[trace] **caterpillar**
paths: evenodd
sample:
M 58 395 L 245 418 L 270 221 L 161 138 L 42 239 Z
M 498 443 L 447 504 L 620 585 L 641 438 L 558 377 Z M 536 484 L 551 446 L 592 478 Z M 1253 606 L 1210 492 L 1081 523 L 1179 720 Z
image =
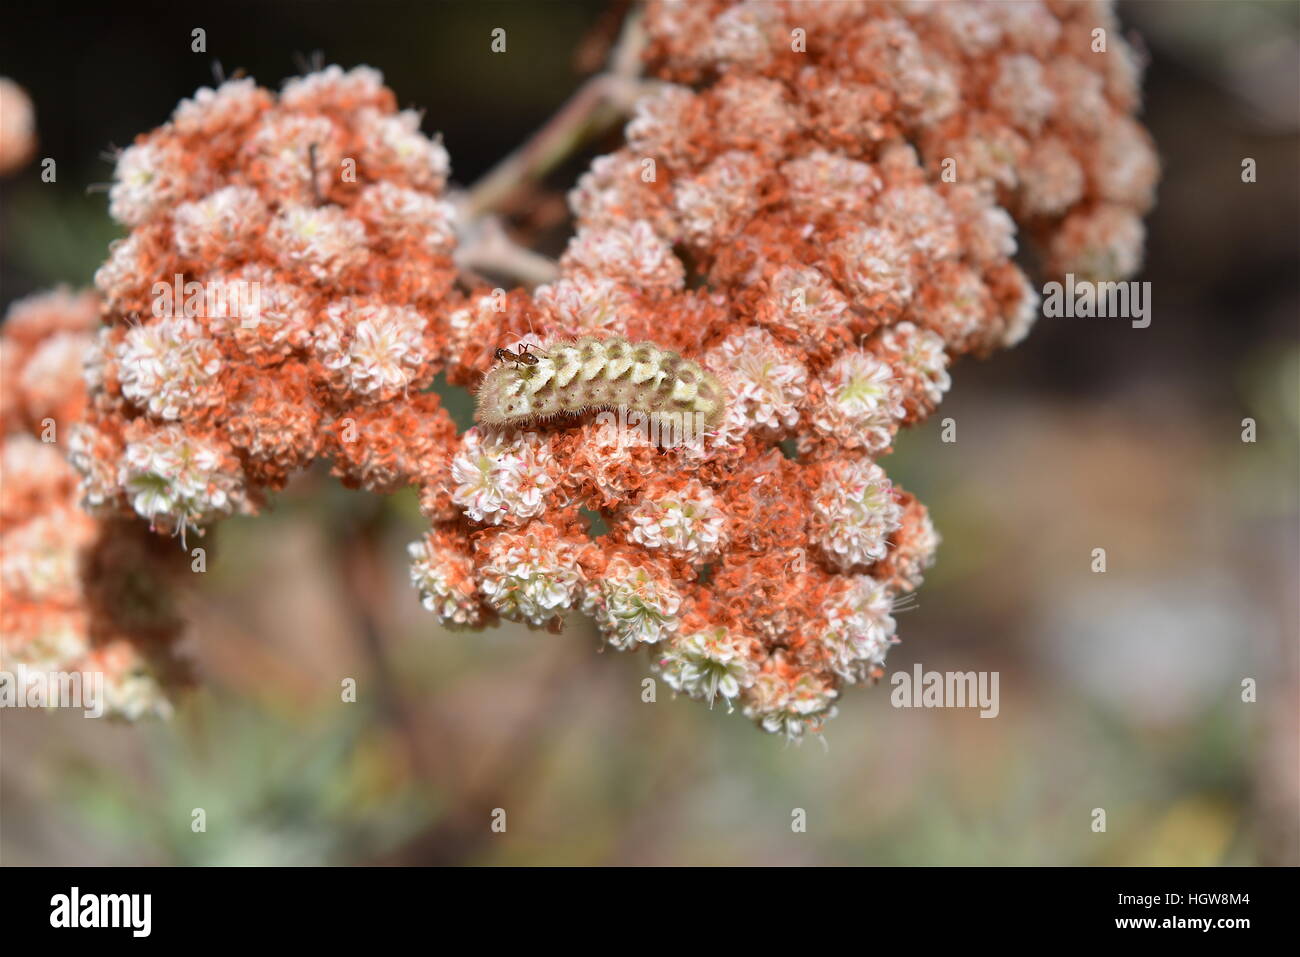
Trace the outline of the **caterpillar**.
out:
M 576 414 L 603 408 L 620 408 L 652 416 L 700 414 L 707 428 L 717 426 L 725 411 L 724 393 L 717 379 L 697 363 L 650 342 L 633 343 L 621 337 L 599 338 L 587 336 L 578 339 L 545 342 L 521 356 L 498 350 L 498 357 L 504 360 L 488 371 L 477 393 L 476 422 L 485 426 L 512 426 L 526 424 L 563 413 Z

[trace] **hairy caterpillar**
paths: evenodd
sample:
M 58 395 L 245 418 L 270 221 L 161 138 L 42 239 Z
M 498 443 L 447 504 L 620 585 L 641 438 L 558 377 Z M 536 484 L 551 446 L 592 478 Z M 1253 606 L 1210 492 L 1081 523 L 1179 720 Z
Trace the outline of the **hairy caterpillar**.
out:
M 699 414 L 708 428 L 718 425 L 726 408 L 723 391 L 716 378 L 696 363 L 650 342 L 632 343 L 618 336 L 602 339 L 587 336 L 573 341 L 559 340 L 542 343 L 521 363 L 511 354 L 487 373 L 477 393 L 476 423 L 487 426 L 520 425 L 563 413 L 576 414 L 595 409 L 620 408 L 650 416 Z

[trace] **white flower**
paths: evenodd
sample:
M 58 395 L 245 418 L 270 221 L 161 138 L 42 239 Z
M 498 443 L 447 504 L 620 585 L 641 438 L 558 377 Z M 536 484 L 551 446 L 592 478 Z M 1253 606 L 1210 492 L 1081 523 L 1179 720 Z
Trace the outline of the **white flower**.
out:
M 175 157 L 168 151 L 156 144 L 146 142 L 133 145 L 123 150 L 118 158 L 114 176 L 114 182 L 109 191 L 109 213 L 117 221 L 128 226 L 137 226 L 152 218 L 178 199 L 183 184 Z
M 599 579 L 589 585 L 582 606 L 584 613 L 592 616 L 609 644 L 620 650 L 627 650 L 641 644 L 655 644 L 670 636 L 677 630 L 679 623 L 677 616 L 683 602 L 667 574 L 661 570 L 651 569 L 619 557 L 609 563 Z
M 683 287 L 685 274 L 683 265 L 675 255 L 669 242 L 657 234 L 651 224 L 643 220 L 637 220 L 626 226 L 603 228 L 580 228 L 569 244 L 561 262 L 562 268 L 567 272 L 577 269 L 621 280 L 639 288 L 679 290 Z
M 204 408 L 217 399 L 216 379 L 222 367 L 221 357 L 213 342 L 204 335 L 201 326 L 191 318 L 175 317 L 129 328 L 115 351 L 122 394 L 134 404 L 163 419 L 176 420 L 189 411 Z
M 806 395 L 807 370 L 766 331 L 760 328 L 750 328 L 729 337 L 706 357 L 707 364 L 719 374 L 728 393 L 726 421 L 718 431 L 729 434 L 764 429 L 778 432 L 794 428 L 799 419 L 799 407 Z
M 756 721 L 766 732 L 783 735 L 789 740 L 799 740 L 809 730 L 820 730 L 824 722 L 835 715 L 834 701 L 839 692 L 828 682 L 811 673 L 801 673 L 792 680 L 777 671 L 763 671 L 754 681 L 746 696 L 743 711 L 746 717 Z
M 746 688 L 751 686 L 759 670 L 750 653 L 750 640 L 719 625 L 709 630 L 686 633 L 677 636 L 665 647 L 654 668 L 674 690 L 711 704 L 720 696 L 730 712 L 734 708 L 734 702 Z
M 420 373 L 428 358 L 425 350 L 424 333 L 427 322 L 419 312 L 411 308 L 388 305 L 377 301 L 346 298 L 330 302 L 315 333 L 314 347 L 324 366 L 332 372 L 331 381 L 337 389 L 386 400 L 402 394 Z
M 830 668 L 850 683 L 865 680 L 875 668 L 883 665 L 889 647 L 896 642 L 896 623 L 891 613 L 892 601 L 889 591 L 883 584 L 866 575 L 853 576 L 851 587 L 825 611 L 824 632 L 820 635 L 822 645 L 830 656 Z
M 583 581 L 575 549 L 562 542 L 544 542 L 535 537 L 506 534 L 494 539 L 488 547 L 480 572 L 480 590 L 487 602 L 505 618 L 539 626 L 552 622 L 562 611 L 572 608 L 579 599 Z
M 335 206 L 291 206 L 282 210 L 269 227 L 267 239 L 283 268 L 304 271 L 321 283 L 336 281 L 347 270 L 358 268 L 366 262 L 369 255 L 364 225 Z
M 892 369 L 886 362 L 865 351 L 850 351 L 841 355 L 822 377 L 824 399 L 815 409 L 812 416 L 813 425 L 820 431 L 835 438 L 846 448 L 864 448 L 873 453 L 878 453 L 888 447 L 904 413 Z
M 442 547 L 431 537 L 408 545 L 408 553 L 411 559 L 410 574 L 412 584 L 418 589 L 423 607 L 434 613 L 443 625 L 476 627 L 482 624 L 482 613 L 476 594 L 473 576 L 473 564 L 469 556 Z
M 823 528 L 820 543 L 828 559 L 837 566 L 846 570 L 858 565 L 869 564 L 884 558 L 888 547 L 888 537 L 901 523 L 901 508 L 894 499 L 892 486 L 881 467 L 869 461 L 836 462 L 814 495 L 813 508 Z
M 555 486 L 549 442 L 538 439 L 535 433 L 506 433 L 486 435 L 475 428 L 468 431 L 451 465 L 453 487 L 452 499 L 472 521 L 494 525 L 531 519 L 545 512 L 548 495 Z
M 242 475 L 223 472 L 223 456 L 219 450 L 189 435 L 179 425 L 168 425 L 147 436 L 128 443 L 119 466 L 118 484 L 124 488 L 135 511 L 156 526 L 169 523 L 179 528 L 192 524 L 200 524 L 220 514 L 227 514 L 244 502 Z
M 691 480 L 678 490 L 660 493 L 655 497 L 646 496 L 625 514 L 633 526 L 628 534 L 631 540 L 649 548 L 661 548 L 676 556 L 698 563 L 717 552 L 724 535 L 726 517 L 717 505 L 714 493 L 698 481 Z
M 874 306 L 877 302 L 901 307 L 911 300 L 914 290 L 914 277 L 911 262 L 910 242 L 891 229 L 869 227 L 853 232 L 833 245 L 833 249 L 845 263 L 845 276 L 851 291 L 863 299 L 866 307 Z

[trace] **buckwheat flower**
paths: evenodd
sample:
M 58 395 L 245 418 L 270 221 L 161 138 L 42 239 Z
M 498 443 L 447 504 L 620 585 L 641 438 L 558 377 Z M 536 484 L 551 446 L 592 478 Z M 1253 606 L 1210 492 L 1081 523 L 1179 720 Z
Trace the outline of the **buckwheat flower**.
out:
M 638 219 L 625 226 L 602 229 L 581 228 L 570 242 L 560 265 L 567 272 L 585 270 L 595 275 L 616 279 L 645 290 L 680 290 L 684 281 L 684 268 L 667 241 L 655 233 L 650 223 Z
M 240 158 L 250 180 L 266 196 L 276 198 L 281 204 L 308 205 L 316 203 L 327 194 L 343 158 L 342 132 L 326 116 L 295 114 L 277 110 L 264 115 L 241 148 Z
M 493 525 L 523 522 L 541 515 L 546 509 L 549 495 L 557 484 L 551 472 L 552 458 L 548 443 L 532 433 L 485 433 L 473 427 L 463 437 L 461 447 L 451 461 L 452 500 L 474 522 Z
M 761 69 L 771 60 L 773 49 L 773 29 L 780 26 L 776 11 L 767 2 L 743 2 L 726 10 L 713 22 L 708 40 L 706 56 L 723 64 L 731 64 L 752 69 Z
M 932 331 L 920 328 L 910 322 L 901 322 L 878 333 L 867 345 L 872 351 L 890 364 L 899 385 L 900 397 L 907 415 L 913 422 L 923 419 L 937 406 L 951 385 L 951 378 L 947 370 L 949 361 L 942 338 Z
M 335 388 L 351 394 L 387 400 L 403 394 L 422 376 L 429 358 L 425 351 L 424 336 L 427 321 L 415 309 L 396 307 L 371 300 L 346 298 L 332 302 L 327 306 L 314 338 L 314 347 Z
M 650 222 L 657 234 L 670 239 L 676 239 L 680 231 L 669 204 L 666 191 L 658 186 L 659 178 L 657 172 L 648 180 L 651 170 L 644 157 L 624 150 L 596 158 L 568 195 L 568 202 L 574 216 L 590 226 L 618 226 L 629 218 Z
M 536 303 L 564 335 L 576 338 L 584 334 L 611 329 L 633 310 L 632 296 L 626 287 L 616 281 L 584 272 L 579 272 L 537 287 L 533 292 Z
M 36 149 L 36 137 L 34 109 L 30 98 L 21 86 L 6 77 L 0 77 L 0 175 L 4 175 L 23 167 L 34 154 Z
M 16 432 L 5 437 L 0 455 L 3 483 L 0 483 L 0 530 L 36 514 L 47 511 L 66 499 L 76 486 L 75 478 L 68 473 L 56 445 L 42 442 L 26 432 Z
M 80 499 L 86 508 L 98 509 L 116 500 L 121 490 L 118 485 L 119 472 L 118 467 L 122 446 L 120 439 L 100 428 L 82 421 L 73 426 L 68 437 L 68 462 L 75 469 L 80 481 Z
M 955 216 L 965 260 L 977 264 L 992 264 L 1007 260 L 1017 252 L 1016 225 L 1009 213 L 995 202 L 992 189 L 986 184 L 954 186 L 944 195 Z
M 401 187 L 388 181 L 363 187 L 353 209 L 354 214 L 373 229 L 376 235 L 393 242 L 418 244 L 431 253 L 449 254 L 455 243 L 454 221 L 455 213 L 450 204 L 437 199 L 431 194 Z
M 362 154 L 359 162 L 377 177 L 404 179 L 415 188 L 432 191 L 442 191 L 450 171 L 450 159 L 441 142 L 424 136 L 420 131 L 420 116 L 416 111 L 408 110 L 386 116 L 375 109 L 362 109 L 359 114 L 359 127 L 362 134 Z
M 674 84 L 662 84 L 635 102 L 632 118 L 624 130 L 629 150 L 633 155 L 657 158 L 674 167 L 683 165 L 691 159 L 692 132 L 698 132 L 700 125 L 695 117 L 700 108 L 695 93 L 687 87 Z
M 479 590 L 488 604 L 505 619 L 525 622 L 535 627 L 554 626 L 561 620 L 563 612 L 574 607 L 580 600 L 584 578 L 579 561 L 578 549 L 552 529 L 534 521 L 521 532 L 502 531 L 488 540 L 480 555 Z
M 114 352 L 122 394 L 134 404 L 165 420 L 177 420 L 187 413 L 202 409 L 219 399 L 217 378 L 222 368 L 222 360 L 213 342 L 204 335 L 202 327 L 191 318 L 164 318 L 154 323 L 129 328 Z
M 315 291 L 285 280 L 282 273 L 260 264 L 250 264 L 207 281 L 217 307 L 207 320 L 208 330 L 215 340 L 231 339 L 240 355 L 269 363 L 280 361 L 295 350 L 305 348 L 310 342 L 320 303 Z
M 902 508 L 901 523 L 891 537 L 890 547 L 886 556 L 871 569 L 871 575 L 892 590 L 904 593 L 914 591 L 922 583 L 924 574 L 933 564 L 941 540 L 924 505 L 909 493 L 898 491 L 897 498 Z
M 455 424 L 443 408 L 436 392 L 421 392 L 381 405 L 367 404 L 344 411 L 329 439 L 327 450 L 332 462 L 332 473 L 340 477 L 346 487 L 360 487 L 379 494 L 390 494 L 409 485 L 420 485 L 445 472 L 449 450 L 456 441 Z
M 833 283 L 818 269 L 811 267 L 782 266 L 771 279 L 769 291 L 755 317 L 761 324 L 781 337 L 810 352 L 817 351 L 836 341 L 836 332 L 850 321 L 849 302 Z
M 422 606 L 435 614 L 442 626 L 454 628 L 476 628 L 485 624 L 485 610 L 478 596 L 475 581 L 473 559 L 468 553 L 459 549 L 451 536 L 432 532 L 423 539 L 408 546 L 408 553 L 411 559 L 410 574 L 412 583 L 419 592 Z
M 177 132 L 185 136 L 212 136 L 228 130 L 241 128 L 252 122 L 271 105 L 271 96 L 259 87 L 251 77 L 227 80 L 215 89 L 204 87 L 199 89 L 192 98 L 182 99 L 173 114 L 172 122 Z
M 938 263 L 935 272 L 914 302 L 912 313 L 941 336 L 948 348 L 956 352 L 971 351 L 984 335 L 994 311 L 991 296 L 980 275 L 964 264 L 952 262 Z
M 712 705 L 720 698 L 730 713 L 743 691 L 753 685 L 757 672 L 751 649 L 752 641 L 746 636 L 728 627 L 720 625 L 696 630 L 684 630 L 664 646 L 656 648 L 653 668 L 675 692 L 679 692 Z
M 265 228 L 270 213 L 255 189 L 238 186 L 229 186 L 218 190 L 199 200 L 179 205 L 173 213 L 173 234 L 177 251 L 185 257 L 211 263 L 224 257 L 233 260 L 245 255 L 249 246 Z
M 916 33 L 903 21 L 890 16 L 867 23 L 855 33 L 853 55 L 856 66 L 867 72 L 878 82 L 892 90 L 904 112 L 916 121 L 923 123 L 936 122 L 951 114 L 960 103 L 959 89 L 949 66 L 942 57 L 933 53 L 928 56 Z
M 49 418 L 57 424 L 72 424 L 80 414 L 85 401 L 84 388 L 81 382 L 83 361 L 92 340 L 90 334 L 77 332 L 57 332 L 48 337 L 35 348 L 17 377 L 17 387 L 33 425 L 39 425 Z
M 267 235 L 267 241 L 274 250 L 281 267 L 288 269 L 303 270 L 321 283 L 337 282 L 346 272 L 363 267 L 369 256 L 364 225 L 335 206 L 312 207 L 292 206 L 281 211 L 271 223 Z
M 803 119 L 786 86 L 779 81 L 762 77 L 726 76 L 710 92 L 712 110 L 713 134 L 722 148 L 754 153 L 761 157 L 775 158 L 785 152 L 786 142 L 798 133 Z
M 124 149 L 118 158 L 114 174 L 114 181 L 109 191 L 109 214 L 119 222 L 129 226 L 138 225 L 158 215 L 166 208 L 185 198 L 201 184 L 185 166 L 185 159 L 175 147 L 148 142 L 141 142 Z
M 1017 268 L 1013 266 L 1003 274 L 1009 281 L 1003 284 L 1009 287 L 1009 307 L 1004 303 L 1002 308 L 1005 324 L 997 344 L 1005 348 L 1013 347 L 1026 337 L 1038 318 L 1041 298 L 1039 293 L 1030 283 L 1027 277 Z
M 812 504 L 817 539 L 824 555 L 833 565 L 845 571 L 885 558 L 889 535 L 900 525 L 901 509 L 894 499 L 892 485 L 880 466 L 868 461 L 845 461 L 828 464 L 825 479 L 815 491 Z
M 1098 184 L 1100 198 L 1106 201 L 1144 209 L 1154 202 L 1154 192 L 1159 173 L 1159 164 L 1149 135 L 1143 127 L 1130 117 L 1123 115 L 1115 115 L 1103 125 L 1097 145 L 1097 166 L 1106 173 Z
M 1124 206 L 1102 205 L 1092 209 L 1079 211 L 1070 215 L 1052 240 L 1050 248 L 1052 272 L 1060 274 L 1075 273 L 1077 278 L 1092 281 L 1111 281 L 1124 279 L 1135 274 L 1141 266 L 1145 229 L 1140 218 Z
M 20 597 L 25 601 L 58 601 L 72 604 L 81 598 L 79 571 L 80 552 L 94 540 L 98 530 L 95 522 L 89 515 L 68 504 L 61 504 L 3 533 L 3 541 L 0 545 L 0 581 L 11 597 Z
M 382 108 L 391 104 L 393 94 L 384 87 L 382 73 L 370 67 L 359 66 L 345 72 L 339 65 L 331 65 L 304 76 L 292 78 L 286 81 L 280 96 L 280 104 L 287 109 L 313 112 L 323 110 L 353 111 L 365 107 Z
M 834 702 L 839 694 L 830 678 L 792 666 L 779 652 L 763 664 L 744 697 L 743 714 L 769 733 L 783 735 L 787 740 L 798 741 L 809 731 L 817 733 L 836 712 Z
M 167 425 L 156 431 L 142 435 L 128 442 L 119 467 L 119 483 L 129 497 L 132 508 L 155 527 L 179 530 L 190 525 L 201 525 L 217 515 L 228 514 L 245 506 L 245 496 L 235 464 L 226 452 L 192 437 L 180 425 Z
M 710 245 L 727 239 L 739 232 L 756 211 L 759 203 L 760 184 L 766 171 L 759 159 L 748 152 L 730 151 L 719 156 L 696 177 L 678 182 L 674 196 L 674 207 L 686 239 L 698 245 Z
M 629 527 L 627 534 L 631 541 L 651 549 L 662 549 L 670 555 L 696 563 L 705 561 L 717 552 L 725 536 L 727 521 L 712 490 L 696 480 L 688 480 L 677 489 L 667 488 L 651 490 L 621 517 Z
M 811 423 L 817 431 L 847 449 L 861 449 L 871 454 L 877 454 L 889 448 L 905 414 L 892 368 L 888 363 L 868 352 L 861 350 L 842 354 L 819 380 L 817 392 L 820 398 L 810 411 Z
M 997 63 L 997 73 L 989 92 L 990 103 L 1022 130 L 1035 135 L 1055 106 L 1055 96 L 1045 79 L 1042 64 L 1035 57 L 1024 54 L 1014 54 L 1000 57 Z
M 878 674 L 890 646 L 898 641 L 895 635 L 896 623 L 891 613 L 893 605 L 891 596 L 885 585 L 866 575 L 853 576 L 848 588 L 826 608 L 826 618 L 819 628 L 818 644 L 827 656 L 828 667 L 846 681 L 853 683 L 867 680 Z
M 108 306 L 118 308 L 126 315 L 140 307 L 136 304 L 152 301 L 149 291 L 156 278 L 161 278 L 161 272 L 155 268 L 149 235 L 137 231 L 124 239 L 114 241 L 109 247 L 109 257 L 96 271 L 93 278 L 95 287 L 103 294 Z
M 956 224 L 951 209 L 940 193 L 928 186 L 905 186 L 888 189 L 881 194 L 877 216 L 909 241 L 912 248 L 932 262 L 953 258 L 959 253 Z
M 765 330 L 752 328 L 731 336 L 706 356 L 706 362 L 712 368 L 724 373 L 723 383 L 727 393 L 727 417 L 722 430 L 743 433 L 756 429 L 783 432 L 794 427 L 799 420 L 800 406 L 806 396 L 807 370 Z
M 849 290 L 863 309 L 894 313 L 906 305 L 913 295 L 915 282 L 910 246 L 906 238 L 889 228 L 866 227 L 850 233 L 832 245 L 832 251 L 842 265 L 842 274 Z
M 784 163 L 780 169 L 784 177 L 789 201 L 801 211 L 813 215 L 825 212 L 862 212 L 869 206 L 873 197 L 882 188 L 882 180 L 876 171 L 868 164 L 821 149 L 816 149 L 807 155 Z
M 1055 215 L 1065 211 L 1082 197 L 1085 187 L 1084 171 L 1066 144 L 1058 138 L 1047 138 L 1038 142 L 1030 153 L 1021 172 L 1020 193 L 1023 208 L 1031 215 Z
M 62 333 L 84 333 L 92 331 L 97 324 L 101 300 L 90 290 L 73 291 L 63 286 L 12 301 L 5 315 L 3 326 L 4 346 L 14 351 L 20 365 L 26 362 L 31 351 L 40 347 L 48 337 Z
M 666 566 L 640 558 L 633 559 L 620 554 L 611 559 L 596 579 L 587 583 L 581 611 L 593 618 L 606 641 L 618 650 L 628 650 L 644 644 L 657 644 L 672 636 L 680 625 L 679 613 L 684 601 L 674 585 L 670 571 Z
M 1064 121 L 1086 134 L 1095 133 L 1112 114 L 1105 90 L 1105 77 L 1077 59 L 1066 57 L 1057 57 L 1045 64 L 1047 77 L 1055 95 L 1058 112 Z

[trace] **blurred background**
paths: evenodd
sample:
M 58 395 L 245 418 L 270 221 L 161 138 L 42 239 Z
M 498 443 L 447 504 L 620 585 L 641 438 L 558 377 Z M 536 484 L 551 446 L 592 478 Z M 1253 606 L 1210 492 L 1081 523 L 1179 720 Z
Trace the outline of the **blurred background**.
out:
M 1098 320 L 1043 319 L 1023 345 L 984 362 L 961 361 L 940 414 L 900 440 L 885 469 L 929 506 L 944 541 L 916 608 L 903 614 L 888 670 L 999 671 L 1001 713 L 891 708 L 888 685 L 847 691 L 821 745 L 786 746 L 740 717 L 661 693 L 656 704 L 640 701 L 646 657 L 605 652 L 580 615 L 558 637 L 509 625 L 485 634 L 443 633 L 408 586 L 405 546 L 424 530 L 412 496 L 382 500 L 342 489 L 322 471 L 302 476 L 264 517 L 226 521 L 209 536 L 209 571 L 184 598 L 205 687 L 180 702 L 174 721 L 134 726 L 82 719 L 79 712 L 0 711 L 0 860 L 5 864 L 1273 864 L 1300 864 L 1299 468 L 1300 460 L 1300 4 L 1180 1 L 1120 4 L 1119 15 L 1149 53 L 1145 116 L 1165 168 L 1146 246 L 1154 309 L 1149 329 Z M 41 184 L 36 164 L 0 183 L 0 305 L 58 282 L 85 287 L 117 231 L 92 185 L 111 178 L 103 152 L 164 121 L 178 100 L 212 81 L 213 60 L 273 87 L 319 49 L 327 62 L 379 66 L 403 105 L 424 107 L 426 132 L 442 130 L 458 183 L 470 184 L 546 120 L 599 64 L 623 5 L 562 0 L 544 3 L 178 4 L 91 15 L 52 2 L 0 14 L 0 68 L 34 98 L 42 156 L 58 159 L 58 183 Z M 552 187 L 513 212 L 512 225 L 546 252 L 564 245 L 563 190 L 593 156 L 616 145 L 614 132 L 554 171 Z M 492 27 L 509 28 L 509 56 L 488 53 Z M 357 678 L 358 704 L 340 702 L 340 677 Z M 190 53 L 190 29 L 207 29 L 208 54 Z M 1257 160 L 1258 183 L 1241 183 L 1242 158 Z M 807 810 L 808 833 L 791 833 L 792 808 Z M 958 441 L 939 441 L 941 418 L 957 421 Z M 1258 420 L 1258 442 L 1240 441 L 1245 416 Z M 1242 679 L 1258 681 L 1258 702 L 1242 703 Z M 1096 547 L 1107 549 L 1108 573 L 1090 571 Z M 207 833 L 190 831 L 192 809 L 206 810 Z M 507 833 L 489 829 L 496 807 L 508 811 Z M 1107 810 L 1107 833 L 1090 830 L 1095 807 Z M 469 397 L 448 397 L 463 415 Z

